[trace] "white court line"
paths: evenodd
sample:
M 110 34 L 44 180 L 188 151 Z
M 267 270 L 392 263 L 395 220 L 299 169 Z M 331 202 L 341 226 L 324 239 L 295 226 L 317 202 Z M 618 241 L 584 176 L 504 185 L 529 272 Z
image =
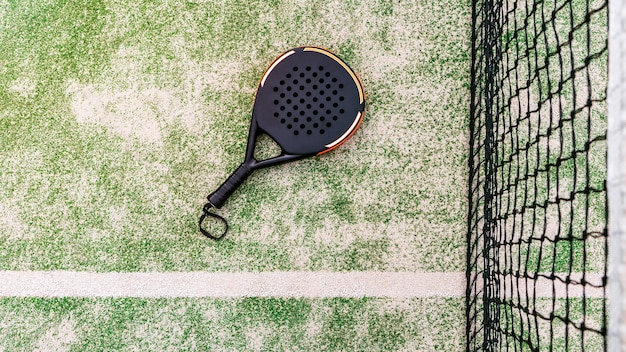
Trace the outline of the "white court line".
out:
M 530 279 L 520 278 L 510 275 L 502 276 L 500 282 L 500 293 L 503 298 L 510 298 L 520 296 L 524 299 L 528 293 L 529 298 L 536 297 L 548 298 L 553 296 L 558 298 L 571 297 L 603 298 L 605 294 L 602 284 L 602 275 L 595 273 L 586 273 L 584 277 L 586 285 L 579 284 L 584 276 L 580 273 L 572 273 L 568 274 L 562 273 L 556 273 L 554 280 L 541 276 L 536 279 Z M 567 277 L 573 282 L 568 285 L 565 282 Z
M 387 297 L 398 298 L 421 297 L 463 297 L 465 293 L 465 273 L 361 272 L 234 272 L 230 273 L 218 272 L 184 272 L 104 273 L 72 272 L 63 271 L 43 272 L 25 272 L 5 271 L 0 273 L 0 296 L 25 297 L 228 297 L 295 297 L 318 298 L 345 297 Z
M 150 298 L 203 297 L 226 298 L 249 297 L 289 297 L 300 298 L 371 297 L 408 298 L 442 297 L 459 298 L 465 296 L 465 272 L 440 273 L 436 272 L 231 272 L 187 272 L 99 273 L 61 271 L 40 272 L 0 271 L 0 297 L 129 297 Z M 552 283 L 542 279 L 534 284 L 538 297 L 552 297 Z M 574 297 L 580 295 L 583 291 L 571 286 L 567 292 L 557 282 L 556 297 Z M 586 287 L 585 293 L 586 297 L 603 297 L 603 290 Z

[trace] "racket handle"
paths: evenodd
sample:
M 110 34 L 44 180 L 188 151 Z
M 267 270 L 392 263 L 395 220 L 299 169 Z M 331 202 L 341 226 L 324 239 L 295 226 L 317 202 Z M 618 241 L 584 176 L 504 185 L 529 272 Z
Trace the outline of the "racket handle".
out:
M 208 196 L 208 201 L 216 208 L 221 208 L 227 199 L 245 180 L 253 171 L 247 164 L 244 163 L 239 166 L 219 188 Z

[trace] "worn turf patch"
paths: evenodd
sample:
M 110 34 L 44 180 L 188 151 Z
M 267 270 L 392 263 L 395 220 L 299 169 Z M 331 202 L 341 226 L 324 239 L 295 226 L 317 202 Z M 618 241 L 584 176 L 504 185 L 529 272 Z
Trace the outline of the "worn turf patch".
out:
M 464 0 L 427 1 L 413 4 L 390 1 L 152 1 L 48 0 L 35 2 L 0 2 L 0 270 L 153 271 L 366 271 L 462 271 L 465 240 L 467 121 L 469 102 L 469 3 Z M 0 298 L 0 350 L 350 350 L 462 350 L 463 303 L 461 299 L 131 299 L 40 299 Z M 265 68 L 277 54 L 298 45 L 318 45 L 336 52 L 359 73 L 367 94 L 366 118 L 354 137 L 341 148 L 321 157 L 256 172 L 232 197 L 221 212 L 231 222 L 231 229 L 225 240 L 216 243 L 202 237 L 195 226 L 204 200 L 242 161 L 255 87 Z
M 469 43 L 469 4 L 464 0 L 409 4 L 389 1 L 240 1 L 134 2 L 92 1 L 0 2 L 0 224 L 0 270 L 78 270 L 103 271 L 188 270 L 404 270 L 459 271 L 463 266 L 465 216 Z M 359 73 L 367 93 L 366 117 L 361 128 L 342 148 L 321 157 L 256 172 L 228 202 L 221 213 L 230 220 L 231 229 L 226 240 L 218 243 L 204 239 L 195 227 L 204 200 L 242 160 L 255 88 L 264 69 L 278 53 L 297 45 L 319 45 L 335 51 Z
M 330 351 L 347 350 L 373 351 L 378 350 L 419 350 L 462 351 L 462 299 L 419 299 L 399 300 L 377 299 L 275 299 L 243 298 L 230 300 L 194 299 L 0 299 L 0 322 L 3 332 L 0 336 L 0 350 L 111 351 L 220 351 L 245 350 L 249 351 L 308 350 Z

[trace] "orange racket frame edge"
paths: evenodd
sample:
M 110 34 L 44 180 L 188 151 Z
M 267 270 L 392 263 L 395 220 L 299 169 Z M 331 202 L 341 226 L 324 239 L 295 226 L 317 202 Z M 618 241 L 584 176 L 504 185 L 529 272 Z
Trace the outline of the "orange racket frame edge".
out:
M 359 98 L 361 104 L 366 100 L 366 96 L 361 79 L 358 74 L 354 71 L 341 59 L 329 50 L 321 47 L 313 46 L 303 46 L 297 47 L 305 51 L 313 51 L 327 56 L 339 63 L 350 75 L 354 82 L 359 93 Z M 364 109 L 358 113 L 350 129 L 342 136 L 333 142 L 328 144 L 326 149 L 316 154 L 317 156 L 324 154 L 333 150 L 345 143 L 349 139 L 351 138 L 358 129 L 364 117 L 365 113 Z M 270 73 L 282 60 L 295 53 L 293 49 L 276 57 L 272 63 L 265 71 L 260 82 L 260 87 L 264 87 L 265 82 Z

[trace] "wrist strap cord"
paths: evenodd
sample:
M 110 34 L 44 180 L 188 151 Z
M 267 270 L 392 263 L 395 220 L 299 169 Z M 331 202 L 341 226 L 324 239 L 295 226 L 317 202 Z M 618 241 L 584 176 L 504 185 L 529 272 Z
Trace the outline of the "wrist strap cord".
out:
M 210 203 L 206 203 L 203 208 L 203 213 L 200 217 L 199 222 L 199 228 L 201 233 L 207 237 L 215 240 L 219 240 L 223 238 L 226 234 L 228 230 L 228 224 L 226 220 L 221 216 L 211 211 L 214 206 Z M 203 227 L 203 221 L 208 217 L 212 217 L 222 222 L 224 226 L 224 230 L 220 235 L 216 236 L 211 233 Z

